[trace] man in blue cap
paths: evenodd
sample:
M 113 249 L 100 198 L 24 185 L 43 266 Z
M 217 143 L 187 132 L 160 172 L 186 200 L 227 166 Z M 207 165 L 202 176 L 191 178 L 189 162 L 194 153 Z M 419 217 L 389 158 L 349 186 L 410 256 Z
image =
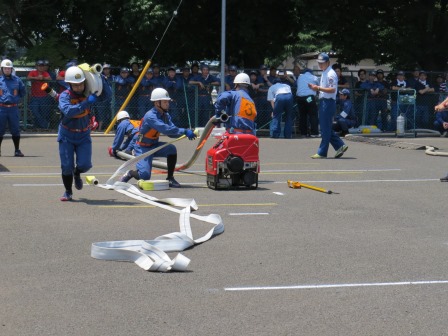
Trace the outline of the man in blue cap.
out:
M 341 106 L 339 114 L 335 116 L 335 119 L 333 125 L 333 131 L 340 132 L 340 136 L 343 137 L 349 133 L 349 128 L 355 127 L 357 119 L 356 118 L 351 100 L 350 99 L 350 90 L 345 88 L 339 92 L 339 98 Z
M 335 115 L 336 109 L 336 96 L 338 81 L 337 73 L 330 67 L 330 59 L 327 53 L 321 53 L 318 57 L 317 62 L 322 73 L 319 85 L 309 83 L 308 86 L 319 94 L 319 121 L 322 139 L 319 147 L 317 153 L 310 157 L 314 159 L 322 159 L 327 157 L 329 147 L 330 143 L 336 151 L 335 158 L 340 158 L 348 148 L 337 134 L 332 129 L 333 116 Z

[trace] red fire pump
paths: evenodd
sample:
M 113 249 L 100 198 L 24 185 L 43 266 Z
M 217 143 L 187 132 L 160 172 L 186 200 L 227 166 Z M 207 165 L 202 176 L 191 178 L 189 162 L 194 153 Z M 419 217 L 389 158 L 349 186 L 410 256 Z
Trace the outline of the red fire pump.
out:
M 237 188 L 241 186 L 252 189 L 258 188 L 258 173 L 260 172 L 259 151 L 259 141 L 257 137 L 251 134 L 231 134 L 226 132 L 216 144 L 208 150 L 206 157 L 207 186 L 213 190 Z

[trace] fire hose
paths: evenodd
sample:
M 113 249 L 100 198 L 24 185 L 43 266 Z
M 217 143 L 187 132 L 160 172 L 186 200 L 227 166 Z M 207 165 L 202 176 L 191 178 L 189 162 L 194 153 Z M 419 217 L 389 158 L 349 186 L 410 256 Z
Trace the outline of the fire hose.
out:
M 215 115 L 209 120 L 204 129 L 199 139 L 199 143 L 196 147 L 191 157 L 186 163 L 176 164 L 175 171 L 184 170 L 189 168 L 196 160 L 200 154 L 203 148 L 213 129 L 217 123 L 224 122 L 228 119 L 228 114 L 223 113 L 219 119 Z M 135 156 L 126 153 L 122 151 L 118 151 L 117 156 L 126 160 L 130 160 L 127 163 L 131 161 L 136 162 L 147 156 L 149 152 L 144 154 L 144 157 L 140 156 L 136 158 Z M 161 169 L 167 170 L 167 163 L 162 161 L 154 160 L 153 163 L 153 167 Z M 130 166 L 132 164 L 128 164 L 126 167 Z M 171 143 L 175 141 L 169 142 Z
M 448 156 L 448 152 L 446 152 L 436 151 L 436 148 L 431 146 L 426 146 L 425 154 L 429 155 L 438 156 Z
M 151 240 L 138 240 L 116 241 L 96 242 L 91 245 L 91 257 L 102 260 L 125 261 L 130 261 L 135 263 L 144 270 L 161 272 L 176 271 L 185 271 L 191 260 L 179 253 L 172 259 L 169 257 L 168 252 L 180 252 L 193 246 L 202 243 L 223 232 L 224 232 L 224 225 L 220 216 L 216 214 L 211 214 L 207 216 L 201 216 L 190 213 L 198 208 L 196 202 L 192 199 L 173 198 L 157 199 L 141 192 L 134 186 L 130 184 L 116 181 L 113 185 L 92 184 L 105 189 L 114 190 L 125 195 L 145 203 L 162 208 L 180 214 L 179 223 L 180 227 L 179 232 L 175 232 L 163 235 Z M 190 223 L 190 218 L 194 218 L 200 221 L 212 224 L 213 228 L 200 238 L 194 239 L 193 236 Z M 178 210 L 175 206 L 184 208 Z
M 224 225 L 220 216 L 216 214 L 211 214 L 207 216 L 198 216 L 190 212 L 198 209 L 196 202 L 192 199 L 172 198 L 158 199 L 143 193 L 131 184 L 115 181 L 116 177 L 123 173 L 130 166 L 174 142 L 184 139 L 185 135 L 123 163 L 108 180 L 105 185 L 99 184 L 97 179 L 93 176 L 86 177 L 87 183 L 104 189 L 113 190 L 145 203 L 178 213 L 180 216 L 179 221 L 180 231 L 160 236 L 152 240 L 109 241 L 92 243 L 91 256 L 96 259 L 122 261 L 130 261 L 135 263 L 144 270 L 161 272 L 176 271 L 185 271 L 191 261 L 180 253 L 171 260 L 167 252 L 179 252 L 208 240 L 224 231 Z M 215 123 L 226 119 L 226 115 L 219 119 L 212 117 L 206 126 L 193 156 L 187 163 L 192 164 L 199 154 L 212 130 Z M 194 240 L 190 223 L 190 217 L 214 225 L 214 227 L 203 236 Z M 179 211 L 175 206 L 184 208 Z M 186 163 L 180 166 L 187 166 Z

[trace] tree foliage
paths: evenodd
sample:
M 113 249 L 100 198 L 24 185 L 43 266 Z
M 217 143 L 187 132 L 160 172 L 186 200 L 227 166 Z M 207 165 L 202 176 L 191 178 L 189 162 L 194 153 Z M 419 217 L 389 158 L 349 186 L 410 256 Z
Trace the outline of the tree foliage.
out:
M 244 67 L 256 67 L 264 62 L 279 64 L 286 57 L 314 51 L 335 51 L 339 56 L 339 61 L 348 64 L 354 64 L 365 58 L 372 58 L 378 63 L 390 63 L 396 67 L 408 68 L 417 65 L 429 69 L 445 69 L 447 59 L 443 47 L 448 41 L 445 32 L 448 22 L 446 10 L 448 0 L 362 0 L 343 0 L 331 2 L 324 0 L 256 0 L 227 0 L 226 41 L 226 62 Z M 221 45 L 221 2 L 206 0 L 183 0 L 179 8 L 178 15 L 173 15 L 181 0 L 75 0 L 1 0 L 0 10 L 0 52 L 16 58 L 18 48 L 25 48 L 27 61 L 31 62 L 40 57 L 47 57 L 52 63 L 62 65 L 68 59 L 75 58 L 91 62 L 109 62 L 116 65 L 124 65 L 132 60 L 145 61 L 152 56 L 160 42 L 153 61 L 163 65 L 181 64 L 186 61 L 208 59 L 220 59 Z

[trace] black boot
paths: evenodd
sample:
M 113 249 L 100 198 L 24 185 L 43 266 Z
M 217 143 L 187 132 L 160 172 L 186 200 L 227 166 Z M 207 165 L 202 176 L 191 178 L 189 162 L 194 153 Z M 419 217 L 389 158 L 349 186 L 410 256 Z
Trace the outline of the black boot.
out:
M 15 152 L 15 157 L 22 157 L 24 156 L 22 152 L 21 152 L 19 148 L 20 142 L 20 136 L 12 136 L 13 144 L 14 142 Z
M 72 191 L 73 176 L 71 175 L 62 175 L 62 179 L 64 186 L 66 190 L 62 197 L 59 199 L 62 201 L 71 201 L 72 199 L 73 192 Z
M 182 186 L 173 178 L 175 168 L 177 161 L 177 154 L 173 154 L 175 155 L 171 155 L 167 156 L 167 179 L 165 179 L 169 181 L 169 186 L 173 188 L 179 188 Z

